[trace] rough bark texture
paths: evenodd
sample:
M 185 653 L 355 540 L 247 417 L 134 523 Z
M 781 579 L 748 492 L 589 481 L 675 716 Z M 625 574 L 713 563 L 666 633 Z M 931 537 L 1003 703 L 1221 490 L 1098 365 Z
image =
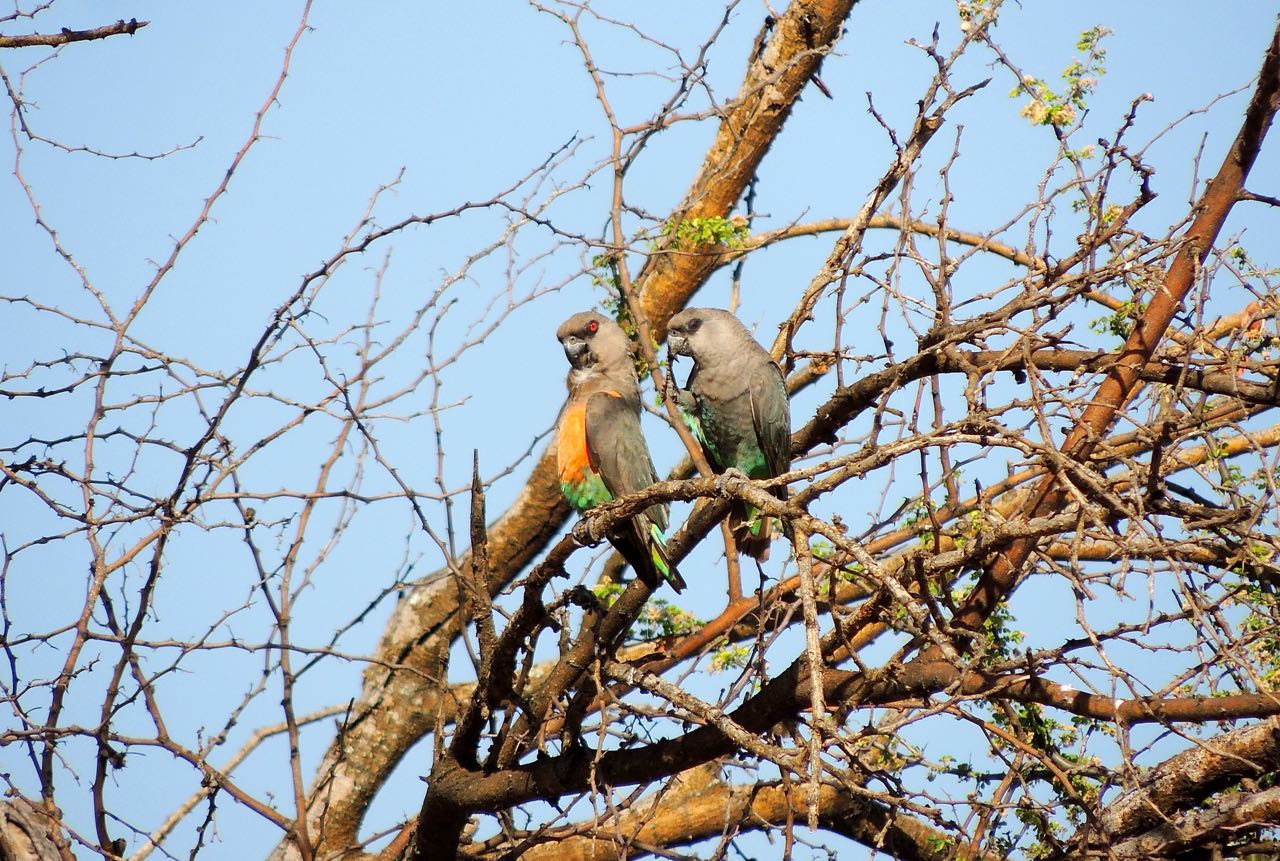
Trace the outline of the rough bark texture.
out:
M 56 835 L 56 823 L 52 822 L 47 814 L 23 798 L 17 797 L 8 801 L 0 802 L 0 861 L 66 861 L 71 856 L 60 851 Z
M 1109 841 L 1116 842 L 1163 822 L 1170 816 L 1191 807 L 1210 795 L 1245 778 L 1252 777 L 1280 768 L 1280 719 L 1272 718 L 1254 725 L 1227 732 L 1175 756 L 1143 775 L 1137 785 L 1129 789 L 1107 807 L 1099 822 Z
M 1219 841 L 1241 831 L 1274 826 L 1280 819 L 1280 788 L 1272 788 L 1261 792 L 1217 798 L 1207 809 L 1192 811 L 1174 821 L 1159 825 L 1140 837 L 1125 841 L 1111 847 L 1112 856 L 1118 859 L 1139 859 L 1172 857 L 1201 848 L 1209 841 Z M 1275 856 L 1261 853 L 1252 857 L 1261 861 Z
M 628 835 L 632 850 L 625 842 L 607 843 L 592 837 L 577 837 L 536 845 L 522 855 L 522 861 L 616 861 L 647 846 L 673 847 L 716 837 L 738 823 L 747 822 L 757 827 L 784 826 L 804 804 L 803 786 L 775 784 L 731 787 L 716 777 L 714 767 L 702 767 L 683 774 L 669 791 L 655 799 L 654 804 L 622 816 L 617 824 L 617 834 Z M 932 841 L 942 846 L 945 835 L 906 817 L 897 817 L 888 809 L 829 787 L 823 787 L 817 803 L 822 827 L 877 848 L 900 861 L 941 861 L 950 855 L 920 851 Z

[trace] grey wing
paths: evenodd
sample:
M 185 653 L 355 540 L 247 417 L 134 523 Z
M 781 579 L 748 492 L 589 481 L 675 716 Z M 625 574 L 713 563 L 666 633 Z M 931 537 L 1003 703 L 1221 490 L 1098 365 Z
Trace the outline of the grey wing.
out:
M 748 383 L 753 428 L 772 477 L 789 471 L 791 459 L 791 435 L 788 398 L 785 383 L 780 368 L 771 361 L 761 363 L 751 371 Z
M 644 489 L 658 480 L 641 428 L 639 416 L 623 399 L 598 392 L 589 398 L 586 408 L 586 432 L 588 452 L 592 464 L 600 474 L 607 489 L 616 498 Z M 667 510 L 665 506 L 653 505 L 643 513 L 663 530 L 667 529 Z

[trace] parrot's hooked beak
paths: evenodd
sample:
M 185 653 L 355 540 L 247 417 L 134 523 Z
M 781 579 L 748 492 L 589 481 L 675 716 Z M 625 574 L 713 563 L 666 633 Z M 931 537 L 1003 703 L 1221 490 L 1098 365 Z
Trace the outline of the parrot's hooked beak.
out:
M 689 355 L 687 340 L 684 335 L 673 331 L 668 333 L 667 343 L 668 345 L 668 352 L 670 356 L 679 355 Z
M 562 344 L 565 354 L 572 367 L 576 369 L 582 369 L 587 365 L 590 355 L 589 345 L 584 339 L 574 336 L 569 336 L 563 339 Z

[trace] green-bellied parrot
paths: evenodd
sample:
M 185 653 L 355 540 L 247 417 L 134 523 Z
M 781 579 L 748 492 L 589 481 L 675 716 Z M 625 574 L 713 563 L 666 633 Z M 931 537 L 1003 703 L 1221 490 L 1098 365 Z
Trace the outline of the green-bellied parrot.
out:
M 695 363 L 684 390 L 677 391 L 679 411 L 691 432 L 700 443 L 712 468 L 721 473 L 733 467 L 755 480 L 782 475 L 790 469 L 790 427 L 789 402 L 781 369 L 733 314 L 714 308 L 689 308 L 672 317 L 668 326 L 668 347 L 671 354 L 691 357 Z M 772 537 L 773 518 L 761 517 L 754 507 L 736 502 L 728 517 L 739 550 L 761 561 L 767 558 Z M 779 499 L 787 498 L 784 486 L 772 490 Z
M 658 480 L 640 425 L 640 393 L 629 339 L 617 323 L 596 312 L 582 312 L 569 317 L 556 332 L 572 368 L 568 376 L 569 398 L 559 418 L 556 441 L 559 480 L 563 494 L 580 513 L 619 497 L 642 490 Z M 667 555 L 663 533 L 668 523 L 668 506 L 655 504 L 633 517 L 607 537 L 651 590 L 666 580 L 679 593 L 686 584 Z

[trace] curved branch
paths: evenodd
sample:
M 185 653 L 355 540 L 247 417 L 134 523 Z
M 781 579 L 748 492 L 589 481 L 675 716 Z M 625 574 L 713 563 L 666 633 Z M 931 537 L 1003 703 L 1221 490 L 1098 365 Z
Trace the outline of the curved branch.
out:
M 944 236 L 947 241 L 987 251 L 1032 271 L 1041 271 L 1048 267 L 1044 261 L 1014 247 L 981 234 L 945 228 L 938 224 L 903 218 L 893 215 L 875 215 L 866 224 L 867 229 L 887 229 L 911 232 L 930 237 Z M 854 218 L 835 217 L 801 224 L 793 224 L 746 238 L 740 247 L 723 249 L 720 253 L 715 264 L 717 268 L 733 263 L 752 252 L 785 240 L 831 232 L 845 232 L 856 223 Z

